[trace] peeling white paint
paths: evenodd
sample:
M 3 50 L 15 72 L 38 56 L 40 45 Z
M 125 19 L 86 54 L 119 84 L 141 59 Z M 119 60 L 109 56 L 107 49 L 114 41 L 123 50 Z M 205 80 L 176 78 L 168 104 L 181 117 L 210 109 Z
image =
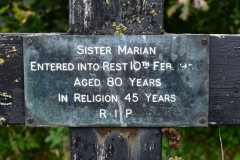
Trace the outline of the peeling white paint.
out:
M 143 0 L 143 7 L 144 11 L 147 7 L 146 8 L 147 4 L 147 1 L 145 0 Z
M 88 25 L 90 24 L 87 22 L 91 22 L 92 17 L 91 13 L 92 9 L 91 5 L 92 7 L 92 5 L 90 0 L 83 0 L 84 8 L 84 27 L 86 28 L 90 27 Z
M 98 155 L 97 158 L 99 160 L 105 160 L 106 158 L 105 147 L 104 143 L 101 147 L 101 144 L 99 148 L 99 143 L 97 146 Z

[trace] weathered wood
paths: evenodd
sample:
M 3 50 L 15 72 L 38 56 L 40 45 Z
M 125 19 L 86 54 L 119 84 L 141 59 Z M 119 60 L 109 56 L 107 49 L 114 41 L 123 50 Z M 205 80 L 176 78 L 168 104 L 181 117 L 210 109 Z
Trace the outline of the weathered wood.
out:
M 210 65 L 210 98 L 209 125 L 240 125 L 240 36 L 220 35 L 212 35 L 211 40 Z
M 2 123 L 9 124 L 24 124 L 24 97 L 23 84 L 24 80 L 23 73 L 23 58 L 22 39 L 22 35 L 16 35 L 7 34 L 3 35 L 0 35 L 0 91 L 0 116 L 2 119 Z
M 153 34 L 160 34 L 164 32 L 163 27 L 163 0 L 100 0 L 70 0 L 70 17 L 69 21 L 70 25 L 69 34 L 77 34 L 90 35 L 94 34 L 119 35 L 133 35 L 142 34 L 146 35 Z
M 76 160 L 87 159 L 96 160 L 94 159 L 123 160 L 152 160 L 161 159 L 160 149 L 161 147 L 160 129 L 148 128 L 94 128 L 96 129 L 90 128 L 71 128 L 71 159 Z
M 70 0 L 70 27 L 68 34 L 92 35 L 93 34 L 119 35 L 146 34 L 163 34 L 163 8 L 162 10 L 163 0 L 148 0 L 144 1 L 140 0 L 122 0 L 124 1 L 116 0 L 97 1 L 79 0 Z M 116 128 L 105 129 L 89 128 L 70 128 L 71 136 L 71 159 L 161 159 L 161 145 L 160 141 L 161 137 L 160 129 L 126 128 L 128 129 Z M 128 139 L 124 142 L 117 140 L 118 135 L 121 134 Z M 131 131 L 136 130 L 135 136 L 131 138 Z M 154 139 L 152 143 L 154 147 L 149 146 L 148 142 L 152 140 L 152 137 Z M 148 147 L 144 148 L 143 144 Z

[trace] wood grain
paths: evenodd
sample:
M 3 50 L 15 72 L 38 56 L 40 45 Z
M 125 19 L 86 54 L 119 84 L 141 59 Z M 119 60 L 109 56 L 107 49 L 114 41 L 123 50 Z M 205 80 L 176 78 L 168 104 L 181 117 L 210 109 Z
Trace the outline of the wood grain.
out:
M 211 35 L 211 39 L 210 64 L 210 93 L 209 116 L 209 125 L 240 125 L 240 47 L 240 36 L 236 35 Z

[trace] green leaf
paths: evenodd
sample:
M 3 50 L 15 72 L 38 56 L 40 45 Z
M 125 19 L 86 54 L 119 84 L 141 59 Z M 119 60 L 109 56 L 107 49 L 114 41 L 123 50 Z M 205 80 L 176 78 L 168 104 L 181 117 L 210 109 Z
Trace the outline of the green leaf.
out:
M 9 5 L 5 6 L 0 9 L 0 15 L 4 13 L 9 9 Z

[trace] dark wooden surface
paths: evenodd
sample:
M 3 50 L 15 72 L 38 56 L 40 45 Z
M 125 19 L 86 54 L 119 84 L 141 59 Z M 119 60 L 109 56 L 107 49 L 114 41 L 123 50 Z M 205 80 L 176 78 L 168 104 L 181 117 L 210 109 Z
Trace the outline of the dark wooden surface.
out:
M 220 35 L 212 35 L 211 38 L 210 64 L 210 93 L 209 116 L 209 125 L 240 125 L 240 47 L 240 36 Z
M 90 35 L 94 34 L 107 35 L 135 35 L 142 34 L 147 35 L 156 34 L 160 34 L 165 31 L 163 31 L 163 0 L 144 0 L 146 1 L 138 0 L 100 0 L 92 1 L 74 0 L 70 0 L 70 15 L 69 24 L 70 28 L 68 32 L 70 34 L 79 34 Z
M 116 160 L 155 160 L 161 159 L 160 155 L 161 145 L 160 130 L 155 128 L 71 128 L 71 160 L 89 159 L 93 160 L 97 159 Z
M 4 34 L 6 35 L 0 35 L 0 117 L 4 118 L 6 120 L 3 124 L 24 124 L 24 96 L 23 85 L 24 81 L 23 68 L 23 61 L 22 36 L 20 35 L 8 35 Z

